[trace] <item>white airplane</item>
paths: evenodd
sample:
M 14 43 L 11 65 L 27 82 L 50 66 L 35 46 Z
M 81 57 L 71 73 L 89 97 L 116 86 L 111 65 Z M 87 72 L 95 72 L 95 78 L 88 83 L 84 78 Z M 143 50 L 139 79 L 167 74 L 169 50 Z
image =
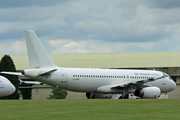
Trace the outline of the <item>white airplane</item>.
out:
M 6 78 L 2 76 L 0 76 L 0 97 L 6 96 L 10 95 L 14 93 L 16 89 L 12 83 Z
M 89 98 L 111 98 L 112 94 L 122 94 L 123 99 L 130 93 L 134 93 L 134 95 L 143 98 L 158 98 L 162 93 L 166 93 L 171 91 L 175 89 L 176 85 L 169 75 L 163 72 L 152 70 L 135 70 L 113 69 L 108 69 L 74 68 L 61 68 L 55 65 L 52 61 L 39 40 L 34 31 L 30 30 L 26 30 L 25 35 L 28 53 L 30 68 L 22 71 L 22 73 L 1 72 L 7 74 L 19 75 L 23 75 L 33 79 L 49 85 L 58 87 L 66 90 L 78 92 L 86 92 L 86 96 Z

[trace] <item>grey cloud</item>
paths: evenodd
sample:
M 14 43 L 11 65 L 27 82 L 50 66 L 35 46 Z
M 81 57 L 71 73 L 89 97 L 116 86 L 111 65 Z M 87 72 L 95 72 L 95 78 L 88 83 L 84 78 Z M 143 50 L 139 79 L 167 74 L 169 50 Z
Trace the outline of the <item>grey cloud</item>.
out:
M 159 41 L 166 37 L 170 37 L 173 32 L 174 28 L 172 28 L 176 20 L 177 28 L 179 25 L 179 17 L 177 16 L 178 10 L 172 11 L 168 11 L 159 10 L 152 8 L 148 8 L 148 5 L 157 6 L 161 2 L 139 0 L 135 1 L 116 1 L 112 2 L 104 1 L 86 1 L 82 0 L 78 1 L 74 1 L 70 3 L 66 1 L 67 4 L 61 4 L 65 1 L 51 1 L 52 3 L 48 4 L 48 1 L 37 1 L 33 0 L 26 4 L 20 0 L 19 1 L 19 7 L 17 3 L 11 6 L 11 2 L 8 7 L 18 7 L 16 8 L 6 9 L 0 13 L 0 21 L 7 24 L 11 23 L 12 28 L 6 32 L 0 32 L 0 39 L 5 39 L 5 35 L 9 38 L 14 38 L 24 37 L 24 34 L 18 34 L 22 32 L 26 29 L 31 29 L 35 31 L 38 35 L 40 37 L 46 36 L 46 39 L 63 39 L 84 40 L 96 40 L 116 42 L 140 42 Z M 31 6 L 35 5 L 44 7 L 23 7 L 26 6 Z M 168 29 L 167 33 L 164 29 Z M 13 35 L 8 36 L 8 33 Z M 3 6 L 1 3 L 0 7 Z M 2 3 L 6 1 L 3 0 Z M 57 6 L 50 6 L 55 5 Z
M 11 40 L 15 40 L 20 39 L 24 37 L 24 35 L 23 31 L 19 30 L 11 30 L 4 32 L 0 32 L 0 40 L 7 40 L 7 39 Z
M 143 5 L 147 7 L 156 8 L 167 9 L 180 8 L 180 1 L 178 0 L 137 0 L 129 1 L 125 0 L 127 1 L 121 0 L 123 1 L 119 1 L 118 4 L 117 2 L 115 6 L 118 7 L 124 8 L 126 9 L 127 7 L 134 8 L 138 7 L 139 5 Z
M 179 8 L 180 8 L 180 1 L 178 0 L 149 0 L 147 1 L 151 4 L 148 4 L 152 7 L 161 8 L 166 9 Z
M 40 6 L 44 7 L 49 6 L 53 6 L 59 4 L 63 4 L 67 2 L 71 1 L 73 0 L 1 0 L 0 3 L 0 8 L 7 8 L 20 7 L 35 6 Z

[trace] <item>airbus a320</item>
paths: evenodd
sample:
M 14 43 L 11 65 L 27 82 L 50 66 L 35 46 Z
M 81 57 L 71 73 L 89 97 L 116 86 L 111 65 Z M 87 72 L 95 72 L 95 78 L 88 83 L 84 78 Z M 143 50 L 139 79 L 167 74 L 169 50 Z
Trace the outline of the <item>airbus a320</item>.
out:
M 160 97 L 161 93 L 166 93 L 172 91 L 176 88 L 176 85 L 169 75 L 163 72 L 152 70 L 135 70 L 113 69 L 103 69 L 81 68 L 62 68 L 55 65 L 52 61 L 42 45 L 34 31 L 30 30 L 26 30 L 25 35 L 27 47 L 30 69 L 23 70 L 22 73 L 1 72 L 7 74 L 20 75 L 25 76 L 49 85 L 58 87 L 66 90 L 78 92 L 86 92 L 87 98 L 111 98 L 112 94 L 121 94 L 124 99 L 129 93 L 133 93 L 136 96 L 143 98 L 156 98 Z

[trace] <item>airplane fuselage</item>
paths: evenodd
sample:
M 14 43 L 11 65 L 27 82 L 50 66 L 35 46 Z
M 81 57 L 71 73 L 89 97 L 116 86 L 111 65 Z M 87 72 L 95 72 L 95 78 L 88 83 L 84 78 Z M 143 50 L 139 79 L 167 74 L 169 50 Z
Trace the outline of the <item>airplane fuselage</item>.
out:
M 128 83 L 132 83 L 137 81 L 144 80 L 152 78 L 160 78 L 154 81 L 147 83 L 143 85 L 150 86 L 155 86 L 161 89 L 161 92 L 164 93 L 169 92 L 175 89 L 176 86 L 173 80 L 169 80 L 169 79 L 170 78 L 166 77 L 161 78 L 163 75 L 163 73 L 159 71 L 147 70 L 134 70 L 114 69 L 100 69 L 72 68 L 59 68 L 54 72 L 49 74 L 38 76 L 38 73 L 43 73 L 41 72 L 46 71 L 47 68 L 43 69 L 42 67 L 41 71 L 39 68 L 38 71 L 31 69 L 24 71 L 26 73 L 25 76 L 30 77 L 37 80 L 47 84 L 61 88 L 66 90 L 80 92 L 88 92 L 111 93 L 115 94 L 118 93 L 122 93 L 122 89 L 118 89 L 113 91 L 98 91 L 98 88 L 102 86 L 109 85 L 123 85 Z M 134 92 L 136 88 L 137 89 L 139 89 L 135 86 L 134 88 L 133 86 L 128 88 L 128 92 Z M 34 77 L 34 74 L 37 74 L 38 77 Z M 31 70 L 33 71 L 32 76 L 31 74 Z

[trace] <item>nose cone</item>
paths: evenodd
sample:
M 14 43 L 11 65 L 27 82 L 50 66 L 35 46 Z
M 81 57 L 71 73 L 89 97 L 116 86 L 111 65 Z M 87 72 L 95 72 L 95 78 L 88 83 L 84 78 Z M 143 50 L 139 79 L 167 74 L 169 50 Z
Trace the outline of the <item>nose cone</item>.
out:
M 7 96 L 13 94 L 16 90 L 15 86 L 6 78 L 2 76 L 0 76 L 0 97 L 5 96 Z
M 172 86 L 172 90 L 174 90 L 176 88 L 176 84 L 173 80 L 172 82 L 173 82 Z
M 10 88 L 9 95 L 13 94 L 16 90 L 15 86 L 12 84 L 11 84 Z
M 10 95 L 14 93 L 16 89 L 15 86 L 11 83 L 5 83 L 4 86 L 4 90 L 5 96 L 6 96 Z

